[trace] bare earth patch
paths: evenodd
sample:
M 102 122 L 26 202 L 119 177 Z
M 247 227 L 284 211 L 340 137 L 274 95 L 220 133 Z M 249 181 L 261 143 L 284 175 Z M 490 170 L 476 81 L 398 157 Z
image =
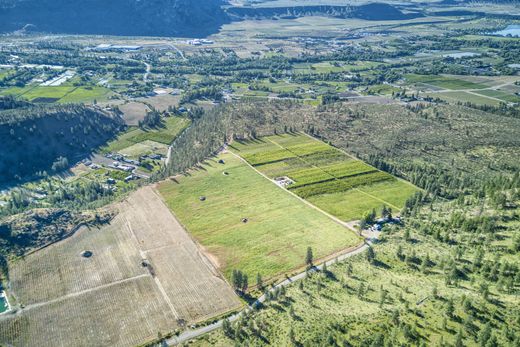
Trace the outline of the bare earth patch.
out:
M 140 120 L 144 119 L 146 113 L 151 109 L 146 105 L 139 102 L 130 102 L 119 106 L 119 108 L 123 113 L 123 118 L 126 124 L 131 126 L 132 125 L 136 126 Z

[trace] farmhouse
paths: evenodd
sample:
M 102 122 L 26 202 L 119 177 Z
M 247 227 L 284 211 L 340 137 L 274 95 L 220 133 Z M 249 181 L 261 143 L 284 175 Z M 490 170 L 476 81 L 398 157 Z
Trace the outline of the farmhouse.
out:
M 286 187 L 294 183 L 294 181 L 288 177 L 286 176 L 282 176 L 284 177 L 278 177 L 274 179 L 274 182 L 278 185 L 285 188 Z

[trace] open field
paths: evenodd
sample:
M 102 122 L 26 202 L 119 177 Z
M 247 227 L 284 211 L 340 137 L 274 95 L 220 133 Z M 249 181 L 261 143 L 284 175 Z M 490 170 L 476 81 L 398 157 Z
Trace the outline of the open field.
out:
M 151 97 L 138 99 L 141 102 L 149 105 L 158 110 L 162 112 L 167 111 L 169 107 L 178 106 L 181 97 L 177 95 L 165 94 L 163 95 L 159 95 Z
M 163 156 L 167 156 L 168 146 L 165 144 L 149 140 L 145 140 L 145 141 L 134 144 L 119 151 L 119 153 L 128 156 L 132 158 L 137 158 L 142 155 L 146 155 L 154 153 L 160 154 Z
M 0 91 L 0 95 L 14 95 L 35 102 L 48 102 L 73 103 L 99 101 L 104 101 L 112 93 L 108 89 L 100 87 L 77 87 L 64 85 L 62 86 L 29 86 L 22 88 L 14 87 Z
M 122 105 L 118 106 L 123 113 L 123 118 L 126 124 L 130 126 L 137 126 L 139 121 L 144 119 L 146 113 L 151 110 L 146 104 L 139 102 L 130 102 Z
M 410 184 L 396 178 L 346 154 L 331 146 L 302 134 L 290 134 L 265 137 L 258 140 L 232 144 L 231 149 L 241 156 L 257 169 L 273 179 L 286 176 L 295 181 L 286 188 L 299 196 L 308 200 L 324 210 L 345 221 L 360 219 L 365 213 L 386 205 L 397 211 L 403 207 L 406 199 L 418 189 Z
M 104 87 L 80 87 L 75 89 L 71 92 L 66 95 L 59 100 L 60 103 L 72 103 L 100 101 L 105 101 L 112 92 Z
M 167 333 L 177 328 L 180 324 L 196 322 L 237 308 L 240 304 L 235 294 L 169 211 L 152 188 L 148 187 L 137 191 L 117 206 L 119 213 L 110 224 L 99 229 L 82 228 L 73 236 L 30 255 L 11 264 L 11 290 L 17 304 L 22 305 L 18 312 L 0 317 L 0 342 L 16 345 L 55 346 L 57 340 L 64 346 L 134 346 L 157 337 L 158 332 Z M 83 257 L 83 251 L 93 252 L 90 257 Z
M 472 93 L 467 92 L 463 91 L 451 91 L 447 92 L 443 92 L 427 94 L 433 98 L 439 98 L 448 102 L 470 102 L 479 105 L 493 105 L 495 106 L 500 104 L 502 100 L 500 100 L 482 95 L 478 95 L 476 92 Z
M 505 102 L 518 103 L 520 102 L 520 96 L 503 92 L 504 91 L 495 90 L 491 90 L 485 89 L 477 92 L 475 93 L 495 98 L 502 100 Z
M 226 276 L 230 277 L 233 270 L 237 269 L 243 271 L 253 280 L 258 272 L 265 278 L 276 276 L 304 265 L 305 253 L 308 246 L 312 247 L 316 258 L 324 257 L 341 250 L 358 244 L 360 240 L 353 232 L 288 193 L 257 173 L 239 158 L 230 153 L 224 153 L 213 159 L 207 161 L 204 165 L 185 176 L 160 184 L 159 189 L 167 204 L 196 239 L 213 255 Z M 217 162 L 224 159 L 224 165 Z M 205 201 L 201 201 L 199 197 L 205 197 Z
M 419 83 L 433 86 L 451 90 L 470 89 L 482 89 L 488 87 L 484 84 L 471 82 L 466 80 L 461 79 L 450 76 L 432 75 L 417 75 L 411 74 L 405 76 L 407 81 L 411 83 Z
M 142 128 L 132 127 L 125 132 L 118 136 L 118 138 L 108 144 L 103 150 L 103 152 L 117 152 L 125 149 L 131 147 L 130 151 L 134 154 L 139 154 L 132 150 L 136 144 L 145 143 L 146 150 L 150 149 L 150 141 L 165 145 L 170 145 L 173 141 L 189 124 L 189 119 L 180 117 L 169 117 L 164 119 L 164 126 L 152 129 L 143 130 Z

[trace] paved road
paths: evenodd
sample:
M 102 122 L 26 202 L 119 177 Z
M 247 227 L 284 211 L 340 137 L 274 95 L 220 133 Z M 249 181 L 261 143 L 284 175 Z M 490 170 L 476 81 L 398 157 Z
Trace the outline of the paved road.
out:
M 146 71 L 144 75 L 143 76 L 143 81 L 146 83 L 148 80 L 151 70 L 151 65 L 145 62 L 142 63 L 144 63 L 146 67 Z
M 182 51 L 177 47 L 173 44 L 172 43 L 168 43 L 167 45 L 174 49 L 180 56 L 183 60 L 187 60 Z
M 194 329 L 190 329 L 183 332 L 179 335 L 166 340 L 166 344 L 169 346 L 174 346 L 204 335 L 222 327 L 223 321 L 222 319 L 212 324 Z M 315 270 L 321 270 L 324 263 L 328 266 L 332 265 L 337 261 L 341 261 L 365 251 L 372 243 L 378 237 L 378 233 L 372 232 L 368 232 L 365 235 L 365 242 L 356 248 L 346 252 L 331 260 L 325 262 L 312 268 Z M 296 281 L 304 279 L 306 276 L 306 271 L 305 271 L 286 279 L 270 289 L 273 293 L 277 288 L 289 285 Z M 240 318 L 243 312 L 252 310 L 252 306 L 258 303 L 263 303 L 265 300 L 265 295 L 262 295 L 256 300 L 254 304 L 245 308 L 240 312 L 228 317 L 229 322 L 235 321 Z

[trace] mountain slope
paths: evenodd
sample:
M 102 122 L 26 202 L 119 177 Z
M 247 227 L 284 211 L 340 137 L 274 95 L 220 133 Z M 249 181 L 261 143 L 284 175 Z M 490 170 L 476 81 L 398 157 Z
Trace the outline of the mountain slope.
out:
M 11 109 L 0 111 L 0 136 L 2 143 L 0 150 L 0 184 L 29 178 L 38 173 L 44 171 L 51 173 L 61 171 L 69 167 L 69 160 L 73 161 L 88 154 L 95 148 L 104 144 L 118 132 L 123 125 L 121 119 L 96 109 L 80 105 L 63 105 L 59 106 L 31 106 Z
M 62 0 L 0 0 L 0 32 L 8 32 L 21 29 L 30 24 L 34 26 L 36 31 L 54 33 L 87 34 L 123 35 L 134 36 L 184 36 L 188 37 L 205 36 L 214 32 L 224 23 L 228 21 L 226 15 L 221 8 L 222 0 L 99 0 L 80 0 L 76 1 Z

